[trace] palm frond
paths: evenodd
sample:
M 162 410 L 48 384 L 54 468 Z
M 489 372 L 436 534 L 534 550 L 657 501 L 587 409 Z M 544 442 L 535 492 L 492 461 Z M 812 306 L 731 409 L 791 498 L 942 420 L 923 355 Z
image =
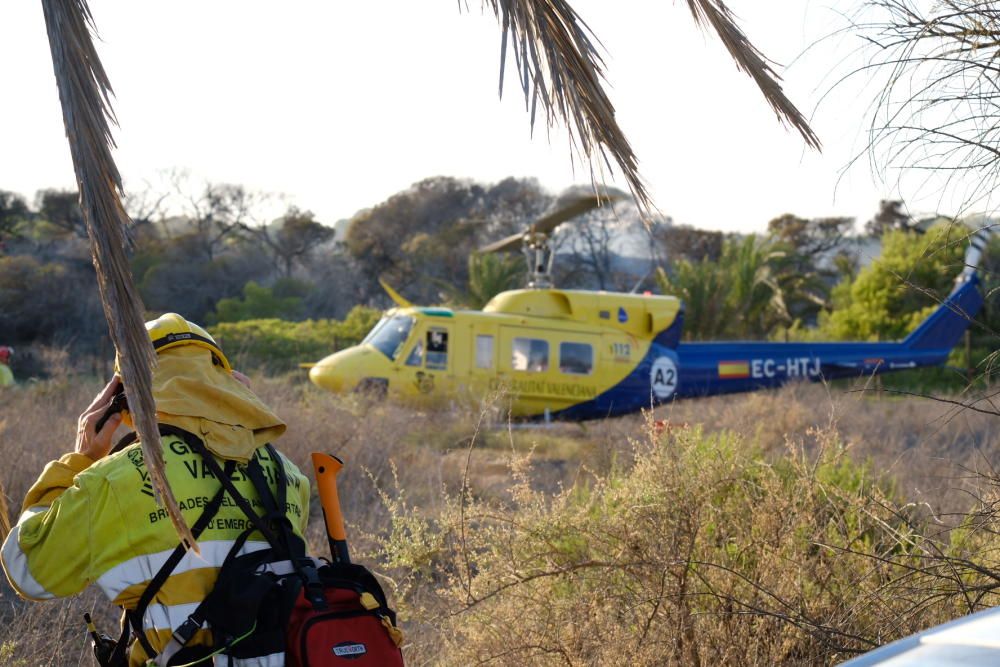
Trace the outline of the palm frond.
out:
M 596 181 L 595 168 L 600 170 L 601 164 L 596 158 L 609 167 L 611 159 L 618 165 L 640 209 L 647 214 L 653 206 L 650 197 L 638 170 L 638 162 L 633 150 L 616 120 L 614 108 L 603 87 L 604 63 L 598 51 L 593 33 L 566 0 L 487 0 L 502 27 L 500 90 L 502 96 L 507 47 L 510 41 L 526 105 L 530 105 L 532 128 L 539 103 L 549 129 L 561 121 L 569 133 L 571 144 L 581 151 L 584 159 L 591 165 L 592 179 Z
M 735 18 L 723 0 L 688 0 L 688 5 L 696 23 L 703 28 L 707 25 L 711 27 L 721 40 L 738 68 L 753 79 L 780 120 L 796 129 L 810 147 L 820 150 L 821 143 L 803 115 L 784 93 L 781 84 L 781 78 L 774 70 L 770 61 L 751 43 L 746 35 L 737 24 Z
M 9 514 L 5 495 L 2 484 L 0 484 L 0 542 L 5 540 L 11 529 Z
M 85 0 L 42 0 L 43 9 L 66 131 L 80 194 L 80 203 L 86 224 L 103 307 L 112 340 L 118 353 L 121 376 L 154 491 L 170 517 L 180 537 L 193 548 L 197 548 L 166 480 L 152 393 L 152 369 L 157 361 L 144 324 L 142 303 L 133 281 L 126 254 L 126 228 L 131 222 L 123 206 L 121 179 L 111 152 L 114 145 L 111 128 L 115 120 L 110 101 L 113 91 L 92 41 L 93 17 Z

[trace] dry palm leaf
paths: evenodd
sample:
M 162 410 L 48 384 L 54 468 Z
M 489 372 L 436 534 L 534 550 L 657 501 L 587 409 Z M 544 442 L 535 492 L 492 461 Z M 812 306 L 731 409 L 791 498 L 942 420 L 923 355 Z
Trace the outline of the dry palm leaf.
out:
M 5 493 L 2 484 L 0 484 L 0 543 L 5 540 L 11 529 L 11 527 Z
M 614 108 L 603 88 L 604 64 L 596 46 L 597 38 L 566 0 L 486 0 L 501 23 L 502 29 L 500 88 L 502 92 L 508 42 L 512 45 L 519 78 L 526 101 L 531 107 L 531 120 L 534 125 L 537 106 L 540 102 L 550 128 L 559 120 L 567 127 L 571 139 L 594 168 L 594 158 L 598 156 L 610 166 L 609 155 L 616 162 L 641 210 L 647 214 L 652 205 L 645 185 L 638 171 L 637 158 L 615 118 Z M 687 0 L 698 25 L 708 24 L 715 30 L 740 69 L 752 77 L 779 118 L 799 131 L 809 146 L 819 149 L 820 142 L 802 115 L 783 93 L 778 76 L 767 60 L 736 24 L 731 12 L 721 0 Z
M 531 120 L 534 125 L 537 107 L 540 102 L 550 128 L 560 119 L 570 134 L 571 144 L 576 145 L 594 170 L 594 158 L 598 156 L 610 167 L 609 154 L 617 164 L 640 208 L 647 213 L 652 205 L 646 186 L 638 172 L 637 158 L 615 118 L 615 110 L 603 88 L 604 64 L 595 44 L 596 37 L 566 0 L 487 0 L 501 24 L 503 32 L 501 51 L 500 93 L 502 92 L 508 42 L 512 44 L 519 78 L 527 104 L 531 105 Z
M 103 307 L 112 340 L 118 353 L 120 372 L 152 485 L 158 501 L 164 506 L 180 537 L 193 548 L 198 549 L 166 480 L 151 385 L 152 371 L 156 357 L 144 325 L 142 303 L 133 282 L 125 250 L 127 225 L 132 224 L 123 206 L 121 178 L 111 153 L 114 142 L 109 125 L 116 122 L 109 101 L 113 92 L 92 41 L 93 19 L 86 0 L 42 0 L 44 14 L 66 131 L 80 194 L 80 204 L 86 224 Z
M 720 38 L 739 69 L 751 77 L 760 89 L 766 100 L 775 112 L 781 122 L 789 124 L 797 130 L 808 145 L 817 150 L 821 149 L 821 143 L 803 115 L 784 93 L 780 84 L 781 79 L 772 68 L 771 63 L 749 40 L 746 35 L 736 23 L 734 16 L 722 0 L 688 0 L 688 4 L 696 22 L 701 26 L 710 25 Z

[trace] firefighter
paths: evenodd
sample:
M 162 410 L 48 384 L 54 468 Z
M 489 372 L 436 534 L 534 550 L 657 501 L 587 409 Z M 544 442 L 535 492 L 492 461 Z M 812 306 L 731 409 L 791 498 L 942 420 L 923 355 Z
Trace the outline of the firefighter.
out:
M 114 377 L 79 417 L 75 450 L 48 464 L 25 498 L 21 514 L 4 543 L 0 557 L 7 578 L 20 596 L 34 601 L 74 595 L 95 583 L 114 604 L 133 610 L 163 564 L 176 551 L 183 554 L 141 615 L 141 633 L 127 652 L 129 665 L 143 665 L 150 650 L 160 653 L 175 631 L 213 588 L 219 567 L 241 533 L 251 528 L 246 515 L 231 503 L 223 503 L 198 539 L 200 554 L 181 550 L 170 520 L 154 499 L 140 444 L 135 442 L 112 454 L 113 435 L 119 424 L 131 425 L 127 409 L 107 417 L 115 405 L 122 407 L 120 379 Z M 196 524 L 209 500 L 219 492 L 221 485 L 185 437 L 193 433 L 217 461 L 232 468 L 234 485 L 246 499 L 259 497 L 243 470 L 250 459 L 256 457 L 273 492 L 279 480 L 284 479 L 287 493 L 285 512 L 297 538 L 304 536 L 308 517 L 309 482 L 285 456 L 276 464 L 263 447 L 283 434 L 287 426 L 244 384 L 212 337 L 200 327 L 171 312 L 146 325 L 159 358 L 152 380 L 160 431 L 167 479 L 189 526 Z M 210 664 L 211 631 L 203 627 L 168 664 Z M 268 547 L 259 533 L 252 531 L 240 554 Z M 282 653 L 252 664 L 285 664 Z M 284 477 L 275 466 L 284 465 Z

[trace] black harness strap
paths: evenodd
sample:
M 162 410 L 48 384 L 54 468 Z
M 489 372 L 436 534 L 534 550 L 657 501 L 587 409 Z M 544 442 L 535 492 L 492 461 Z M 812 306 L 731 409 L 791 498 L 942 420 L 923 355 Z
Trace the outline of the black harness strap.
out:
M 271 526 L 277 526 L 280 536 L 285 540 L 283 545 L 270 544 L 280 557 L 286 557 L 291 560 L 305 557 L 305 545 L 303 540 L 295 535 L 286 512 L 280 510 L 287 504 L 287 478 L 280 455 L 268 443 L 267 447 L 272 461 L 276 462 L 276 475 L 278 490 L 278 498 L 276 502 L 264 477 L 258 460 L 259 451 L 248 464 L 246 474 L 257 492 L 265 511 L 261 518 L 271 521 Z M 245 543 L 257 528 L 255 524 L 242 532 L 236 539 L 225 560 L 224 565 L 238 556 Z M 278 547 L 284 546 L 284 552 Z
M 214 457 L 199 439 L 191 434 L 187 434 L 185 440 L 192 449 L 200 454 L 209 470 L 219 479 L 225 489 L 237 505 L 260 532 L 271 546 L 281 551 L 282 545 L 276 534 L 257 513 L 252 506 L 237 490 L 231 479 L 231 474 L 225 474 Z M 256 459 L 251 459 L 248 469 L 248 477 L 250 468 L 256 463 Z M 267 502 L 262 497 L 261 502 Z M 269 488 L 266 495 L 270 495 Z
M 266 448 L 269 456 L 275 468 L 277 499 L 272 493 L 269 485 L 264 477 L 262 468 L 256 454 L 247 467 L 247 475 L 258 494 L 267 512 L 266 516 L 271 519 L 280 534 L 287 556 L 292 559 L 304 556 L 304 548 L 299 550 L 292 547 L 295 543 L 292 526 L 287 513 L 287 492 L 288 482 L 283 461 L 272 445 L 266 444 Z

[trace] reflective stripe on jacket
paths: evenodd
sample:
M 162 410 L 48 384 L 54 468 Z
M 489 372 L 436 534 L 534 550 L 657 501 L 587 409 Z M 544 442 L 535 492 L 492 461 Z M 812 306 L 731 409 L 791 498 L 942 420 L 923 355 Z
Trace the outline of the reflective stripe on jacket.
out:
M 20 518 L 3 544 L 0 559 L 10 584 L 22 596 L 36 601 L 73 595 L 95 582 L 114 603 L 133 609 L 146 585 L 177 545 L 178 538 L 166 513 L 156 504 L 138 442 L 95 463 L 81 454 L 66 454 L 58 461 L 49 463 L 26 497 Z M 213 587 L 219 568 L 238 535 L 250 526 L 249 520 L 227 495 L 220 510 L 199 538 L 200 555 L 188 551 L 157 594 L 144 617 L 144 627 L 151 644 L 159 650 L 166 644 L 173 630 L 182 623 Z M 175 435 L 162 437 L 167 478 L 188 524 L 192 526 L 220 485 L 199 456 Z M 288 481 L 287 512 L 297 535 L 304 536 L 308 520 L 309 480 L 283 456 Z M 259 512 L 264 512 L 250 481 L 238 467 L 232 482 Z M 273 491 L 276 483 L 275 464 L 262 447 L 255 452 Z M 244 546 L 243 553 L 268 547 L 258 532 Z M 142 665 L 145 659 L 141 646 L 134 644 L 129 664 Z M 190 645 L 212 643 L 208 631 L 198 631 Z

